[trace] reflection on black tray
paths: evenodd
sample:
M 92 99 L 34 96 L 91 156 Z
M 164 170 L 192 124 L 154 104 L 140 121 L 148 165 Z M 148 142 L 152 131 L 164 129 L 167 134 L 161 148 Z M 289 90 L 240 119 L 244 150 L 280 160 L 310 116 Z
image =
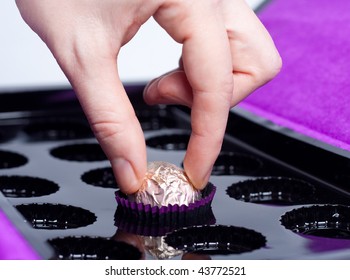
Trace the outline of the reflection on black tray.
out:
M 167 244 L 177 249 L 181 249 L 185 251 L 189 251 L 202 252 L 208 254 L 238 254 L 255 250 L 265 246 L 266 242 L 266 238 L 261 234 L 252 230 L 240 227 L 217 225 L 214 226 L 206 225 L 204 226 L 196 226 L 180 229 L 168 234 L 165 238 Z
M 131 245 L 124 242 L 115 241 L 113 239 L 98 237 L 78 236 L 70 237 L 57 238 L 49 240 L 50 245 L 52 245 L 57 255 L 57 259 L 82 260 L 137 260 L 141 259 L 142 254 L 137 248 Z

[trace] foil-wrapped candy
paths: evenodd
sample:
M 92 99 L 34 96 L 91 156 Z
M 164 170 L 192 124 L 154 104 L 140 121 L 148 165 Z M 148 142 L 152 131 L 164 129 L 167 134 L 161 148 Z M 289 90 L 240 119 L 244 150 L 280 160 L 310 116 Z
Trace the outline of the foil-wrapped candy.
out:
M 145 248 L 148 253 L 157 259 L 161 260 L 166 259 L 170 259 L 182 254 L 183 252 L 182 250 L 178 250 L 167 244 L 164 240 L 164 236 L 158 237 L 147 236 L 143 236 L 142 239 L 143 239 Z
M 152 207 L 157 206 L 159 207 L 171 205 L 184 205 L 188 206 L 190 203 L 194 203 L 202 198 L 200 191 L 195 189 L 183 170 L 175 165 L 167 162 L 155 161 L 157 162 L 150 162 L 142 185 L 139 191 L 129 196 L 129 200 L 137 203 L 141 203 L 145 205 L 150 204 Z

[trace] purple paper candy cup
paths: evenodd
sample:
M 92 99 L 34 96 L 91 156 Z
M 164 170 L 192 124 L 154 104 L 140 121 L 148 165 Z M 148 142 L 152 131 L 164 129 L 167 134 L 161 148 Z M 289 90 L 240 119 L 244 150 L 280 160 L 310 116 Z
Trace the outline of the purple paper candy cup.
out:
M 120 191 L 116 191 L 115 193 L 118 206 L 115 216 L 115 225 L 126 231 L 142 235 L 153 236 L 161 236 L 172 230 L 185 226 L 204 224 L 211 224 L 215 223 L 215 218 L 211 209 L 211 203 L 215 194 L 216 188 L 213 184 L 209 183 L 201 192 L 203 198 L 188 205 L 171 205 L 159 207 L 157 206 L 151 207 L 148 203 L 147 205 L 140 203 L 132 202 L 128 200 L 127 196 Z

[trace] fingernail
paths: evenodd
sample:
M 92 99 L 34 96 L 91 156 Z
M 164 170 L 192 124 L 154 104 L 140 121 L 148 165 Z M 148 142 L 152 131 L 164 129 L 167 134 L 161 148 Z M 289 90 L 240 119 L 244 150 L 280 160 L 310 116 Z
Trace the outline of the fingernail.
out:
M 198 186 L 194 186 L 198 189 L 201 190 L 205 188 L 209 181 L 211 174 L 211 168 L 208 173 L 204 176 L 200 182 L 198 182 Z
M 154 79 L 150 81 L 146 86 L 143 91 L 143 96 L 145 97 L 152 88 L 155 87 L 156 81 L 158 79 Z
M 112 164 L 113 170 L 119 187 L 121 191 L 127 194 L 130 194 L 135 192 L 139 189 L 140 185 L 139 180 L 138 180 L 133 168 L 129 161 L 128 161 L 123 158 L 119 158 L 112 162 Z
M 200 190 L 204 189 L 209 181 L 211 174 L 212 169 L 209 170 L 202 178 L 198 178 L 198 176 L 191 176 L 191 173 L 190 173 L 186 171 L 186 167 L 184 165 L 184 169 L 190 181 L 196 189 Z

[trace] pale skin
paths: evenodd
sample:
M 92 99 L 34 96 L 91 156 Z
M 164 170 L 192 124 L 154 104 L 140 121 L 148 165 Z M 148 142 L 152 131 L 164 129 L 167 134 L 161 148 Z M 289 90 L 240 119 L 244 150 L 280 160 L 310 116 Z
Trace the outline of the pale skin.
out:
M 110 161 L 119 186 L 123 192 L 129 194 L 138 190 L 145 174 L 147 163 L 145 142 L 142 130 L 119 77 L 116 63 L 120 48 L 131 40 L 143 23 L 153 16 L 158 23 L 174 40 L 183 45 L 179 68 L 172 71 L 150 82 L 144 92 L 144 99 L 149 104 L 182 104 L 191 108 L 191 118 L 192 132 L 184 160 L 185 171 L 196 188 L 202 189 L 209 179 L 212 167 L 220 151 L 227 122 L 229 110 L 253 91 L 275 77 L 281 67 L 281 59 L 270 35 L 244 0 L 49 0 L 15 0 L 24 20 L 36 32 L 49 48 L 72 85 L 99 143 Z

